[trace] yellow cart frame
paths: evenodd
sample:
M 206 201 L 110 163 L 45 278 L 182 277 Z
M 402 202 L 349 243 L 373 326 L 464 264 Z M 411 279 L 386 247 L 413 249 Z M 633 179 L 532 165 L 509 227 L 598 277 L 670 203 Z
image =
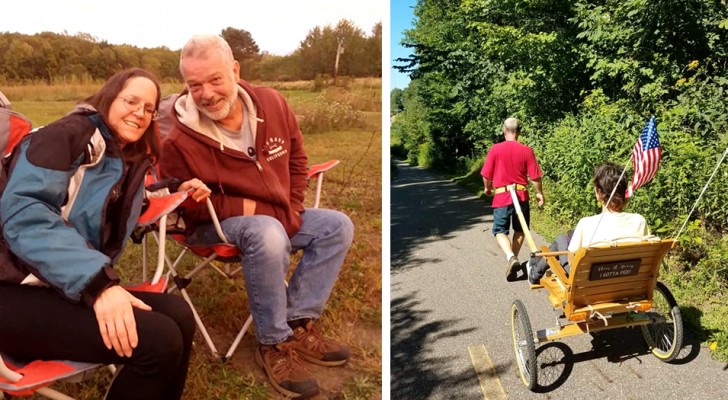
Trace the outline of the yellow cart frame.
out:
M 574 255 L 570 275 L 566 273 L 556 257 L 569 252 L 551 252 L 546 246 L 531 256 L 546 258 L 550 269 L 537 285 L 531 285 L 532 289 L 547 288 L 550 303 L 561 315 L 555 327 L 538 330 L 534 336 L 524 304 L 519 300 L 515 300 L 511 309 L 511 319 L 514 347 L 522 380 L 532 391 L 537 384 L 538 374 L 536 367 L 535 349 L 538 344 L 579 334 L 626 327 L 639 326 L 652 353 L 665 362 L 673 361 L 679 353 L 683 339 L 683 328 L 681 315 L 674 297 L 665 285 L 657 281 L 662 260 L 666 253 L 677 244 L 674 240 L 662 240 L 653 237 L 627 243 L 610 242 L 606 245 L 580 249 Z

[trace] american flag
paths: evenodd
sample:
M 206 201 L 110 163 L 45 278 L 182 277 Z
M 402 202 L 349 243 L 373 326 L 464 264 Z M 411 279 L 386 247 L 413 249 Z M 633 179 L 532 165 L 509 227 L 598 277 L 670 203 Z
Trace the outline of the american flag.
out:
M 631 197 L 634 191 L 638 188 L 649 182 L 655 175 L 659 168 L 661 157 L 661 149 L 654 116 L 653 115 L 637 141 L 633 150 L 633 155 L 634 175 L 632 181 L 627 190 L 626 195 L 627 198 Z

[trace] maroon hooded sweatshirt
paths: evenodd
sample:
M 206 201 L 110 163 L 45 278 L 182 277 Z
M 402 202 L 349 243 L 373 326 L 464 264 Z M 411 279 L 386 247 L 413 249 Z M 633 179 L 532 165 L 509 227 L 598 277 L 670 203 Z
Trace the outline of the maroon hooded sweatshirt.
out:
M 247 106 L 251 128 L 255 130 L 255 152 L 258 160 L 253 160 L 247 153 L 228 146 L 211 120 L 199 113 L 188 93 L 182 93 L 171 109 L 174 125 L 163 141 L 163 149 L 160 161 L 160 171 L 162 178 L 177 178 L 183 180 L 197 178 L 204 182 L 213 192 L 211 199 L 220 220 L 235 216 L 252 215 L 266 215 L 274 217 L 281 222 L 290 238 L 297 233 L 301 224 L 300 213 L 304 211 L 303 203 L 306 186 L 307 158 L 303 146 L 303 138 L 294 115 L 282 94 L 274 89 L 266 87 L 253 87 L 242 79 L 238 83 L 240 97 Z M 183 216 L 187 230 L 191 231 L 203 224 L 211 223 L 211 219 L 204 202 L 185 209 Z

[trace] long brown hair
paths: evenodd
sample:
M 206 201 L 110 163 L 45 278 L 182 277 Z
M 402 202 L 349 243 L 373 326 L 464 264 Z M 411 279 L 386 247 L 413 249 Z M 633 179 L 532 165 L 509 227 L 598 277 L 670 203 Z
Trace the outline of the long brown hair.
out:
M 613 163 L 608 162 L 599 165 L 595 168 L 594 175 L 594 185 L 601 194 L 600 199 L 601 203 L 606 203 L 616 184 L 617 187 L 607 209 L 614 211 L 620 212 L 626 207 L 627 201 L 625 195 L 627 188 L 627 176 L 622 177 L 623 167 Z
M 153 82 L 157 90 L 157 94 L 155 104 L 155 111 L 159 108 L 161 93 L 159 82 L 155 76 L 150 72 L 141 68 L 130 68 L 119 72 L 110 77 L 98 92 L 83 101 L 92 106 L 97 110 L 104 121 L 108 126 L 108 119 L 109 111 L 113 102 L 126 85 L 129 79 L 136 77 L 143 77 L 148 79 Z M 154 163 L 159 159 L 161 148 L 157 124 L 153 119 L 139 141 L 126 144 L 123 150 L 125 158 L 129 161 L 136 161 L 150 155 Z

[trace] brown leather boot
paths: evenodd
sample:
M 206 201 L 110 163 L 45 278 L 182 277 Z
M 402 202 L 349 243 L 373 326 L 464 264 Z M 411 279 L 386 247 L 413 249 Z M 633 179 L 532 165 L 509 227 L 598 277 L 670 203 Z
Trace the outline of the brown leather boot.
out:
M 293 341 L 287 341 L 274 346 L 264 345 L 259 345 L 255 354 L 255 359 L 257 364 L 264 369 L 273 387 L 279 392 L 285 396 L 292 398 L 302 399 L 311 397 L 319 393 L 319 389 L 316 381 L 307 369 L 306 369 L 300 356 L 297 352 Z
M 306 320 L 300 325 L 293 328 L 293 342 L 298 353 L 307 361 L 318 365 L 329 366 L 337 366 L 345 364 L 349 360 L 350 352 L 348 347 L 333 340 L 322 336 L 315 327 L 312 320 Z

